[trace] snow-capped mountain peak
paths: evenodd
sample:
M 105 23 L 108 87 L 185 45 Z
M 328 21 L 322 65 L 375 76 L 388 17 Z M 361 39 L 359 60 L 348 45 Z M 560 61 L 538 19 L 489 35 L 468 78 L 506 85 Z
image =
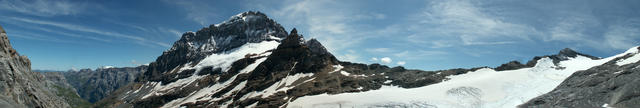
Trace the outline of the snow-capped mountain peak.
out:
M 149 64 L 149 72 L 145 73 L 141 79 L 141 80 L 162 81 L 169 81 L 169 79 L 177 79 L 175 78 L 161 78 L 160 76 L 166 73 L 180 73 L 178 72 L 172 72 L 172 70 L 177 71 L 185 67 L 192 67 L 198 65 L 203 60 L 211 55 L 227 55 L 236 51 L 244 51 L 237 49 L 248 44 L 271 43 L 275 42 L 276 44 L 287 36 L 287 33 L 282 26 L 266 16 L 262 13 L 258 12 L 245 12 L 232 17 L 228 20 L 220 24 L 212 25 L 194 32 L 185 32 L 180 39 L 173 44 L 172 48 L 166 51 L 154 62 Z M 254 53 L 264 53 L 262 52 L 251 52 Z M 229 62 L 233 62 L 233 60 L 229 60 Z
M 265 14 L 260 12 L 249 11 L 247 12 L 240 13 L 229 18 L 228 20 L 218 24 L 214 24 L 214 26 L 221 26 L 228 25 L 236 23 L 259 23 L 264 20 L 271 20 Z

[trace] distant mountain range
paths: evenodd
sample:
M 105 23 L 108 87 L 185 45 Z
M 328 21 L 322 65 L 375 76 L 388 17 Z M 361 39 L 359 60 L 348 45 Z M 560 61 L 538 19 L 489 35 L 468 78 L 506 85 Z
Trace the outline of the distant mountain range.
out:
M 92 103 L 97 101 L 109 95 L 117 89 L 128 84 L 128 83 L 133 82 L 136 77 L 143 72 L 145 72 L 148 66 L 144 66 L 132 67 L 127 67 L 117 68 L 113 67 L 109 68 L 99 68 L 94 70 L 88 69 L 82 69 L 77 71 L 73 71 L 63 72 L 63 74 L 67 79 L 69 84 L 76 88 L 80 96 L 85 99 Z
M 43 94 L 51 93 L 72 95 L 43 95 L 47 97 L 64 99 L 64 102 L 50 100 L 45 104 L 35 104 L 44 107 L 87 107 L 86 103 L 79 102 L 77 97 L 93 102 L 92 107 L 145 108 L 208 107 L 253 107 L 268 108 L 279 107 L 302 108 L 378 107 L 447 108 L 545 107 L 602 107 L 631 108 L 640 106 L 639 90 L 640 84 L 640 62 L 639 47 L 634 47 L 623 53 L 609 57 L 595 57 L 566 48 L 553 55 L 537 56 L 523 64 L 517 61 L 512 61 L 494 68 L 486 67 L 432 71 L 409 69 L 400 66 L 390 67 L 378 64 L 363 64 L 337 60 L 317 39 L 305 39 L 295 28 L 288 32 L 278 23 L 259 12 L 245 12 L 231 17 L 229 20 L 203 28 L 195 32 L 187 32 L 166 51 L 148 66 L 115 68 L 85 69 L 76 71 L 43 73 L 47 84 L 56 86 L 37 86 Z M 15 103 L 29 107 L 34 105 L 20 101 L 5 100 L 1 102 Z M 24 56 L 8 56 L 21 59 L 8 60 L 12 62 L 28 62 Z M 32 78 L 25 80 L 38 85 L 44 78 Z M 28 67 L 23 67 L 17 71 L 31 73 Z M 5 50 L 5 55 L 11 55 L 13 50 Z M 15 72 L 14 68 L 5 68 L 4 71 Z M 2 41 L 2 45 L 8 45 L 8 40 Z M 16 93 L 4 90 L 0 93 Z M 55 90 L 45 88 L 65 88 Z

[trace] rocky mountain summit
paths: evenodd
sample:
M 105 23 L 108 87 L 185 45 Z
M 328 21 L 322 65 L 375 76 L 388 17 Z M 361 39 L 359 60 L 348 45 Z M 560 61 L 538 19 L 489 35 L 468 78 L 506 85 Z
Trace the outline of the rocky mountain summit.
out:
M 5 30 L 0 27 L 0 95 L 0 107 L 7 108 L 60 108 L 71 107 L 55 94 L 49 91 L 46 86 L 43 78 L 40 74 L 32 72 L 30 60 L 25 56 L 20 56 L 16 50 L 12 48 L 7 36 Z

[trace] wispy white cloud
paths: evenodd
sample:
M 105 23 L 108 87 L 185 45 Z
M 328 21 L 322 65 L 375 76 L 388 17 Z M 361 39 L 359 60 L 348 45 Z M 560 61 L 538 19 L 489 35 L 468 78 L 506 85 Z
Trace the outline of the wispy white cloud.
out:
M 405 51 L 401 52 L 393 54 L 394 56 L 399 57 L 408 57 L 409 55 L 409 51 Z
M 104 20 L 110 23 L 119 25 L 137 30 L 142 32 L 143 33 L 148 33 L 146 34 L 153 33 L 160 33 L 160 35 L 167 35 L 173 37 L 180 37 L 182 36 L 182 32 L 179 30 L 168 27 L 153 27 L 143 26 L 132 23 L 124 23 L 124 22 L 107 19 Z
M 422 33 L 416 34 L 418 33 L 407 36 L 406 40 L 411 43 L 414 44 L 418 44 L 422 45 L 427 44 L 429 48 L 441 48 L 452 47 L 456 45 L 458 45 L 459 41 L 455 39 L 433 39 L 425 40 L 425 39 L 428 35 L 424 33 Z
M 479 49 L 467 48 L 462 48 L 461 54 L 462 53 L 470 56 L 477 57 L 484 57 L 488 55 L 492 55 L 497 54 L 492 50 Z
M 347 50 L 347 52 L 346 53 L 337 55 L 336 58 L 343 61 L 358 62 L 363 62 L 361 61 L 360 60 L 360 54 L 357 53 L 353 50 Z
M 592 16 L 586 15 L 569 15 L 571 16 L 566 16 L 559 19 L 556 24 L 555 23 L 549 32 L 550 35 L 544 37 L 543 40 L 546 41 L 563 41 L 567 42 L 574 41 L 591 41 L 586 33 L 589 29 L 596 26 L 600 26 L 598 21 Z
M 392 61 L 392 59 L 388 57 L 384 57 L 380 59 L 381 62 L 387 64 L 391 63 Z
M 58 31 L 60 30 L 54 30 L 47 28 L 34 25 L 26 24 L 17 22 L 12 20 L 6 19 L 0 19 L 2 22 L 11 24 L 15 25 L 19 25 L 22 27 L 29 29 L 42 31 L 52 33 L 59 34 L 60 36 L 64 36 L 76 38 L 80 38 L 93 40 L 105 42 L 111 42 L 111 40 L 97 37 L 95 36 L 81 35 L 73 33 Z M 48 37 L 53 37 L 51 36 L 45 36 Z
M 144 33 L 162 33 L 162 35 L 168 35 L 172 37 L 180 37 L 182 36 L 182 32 L 179 31 L 181 30 L 174 29 L 167 27 L 150 27 L 142 26 L 131 23 L 125 23 L 121 21 L 118 21 L 107 19 L 104 20 L 110 23 L 119 25 L 134 29 L 138 30 Z
M 395 64 L 399 65 L 405 65 L 407 63 L 404 61 L 400 61 Z
M 640 29 L 623 25 L 617 25 L 609 27 L 609 31 L 608 31 L 604 34 L 605 38 L 605 43 L 610 47 L 616 49 L 626 49 L 631 48 L 631 47 L 640 45 L 640 34 Z M 636 26 L 640 26 L 640 25 L 636 25 Z
M 65 0 L 0 0 L 0 9 L 5 10 L 21 13 L 30 15 L 41 16 L 46 16 L 67 15 L 72 15 L 77 14 L 86 9 L 87 3 L 76 2 Z
M 38 34 L 26 32 L 9 32 L 8 37 L 14 37 L 26 39 L 32 40 L 43 41 L 51 42 L 64 43 L 77 43 L 77 42 L 66 40 L 56 38 L 48 36 L 45 36 L 41 34 Z
M 510 44 L 514 44 L 518 42 L 512 41 L 504 41 L 490 42 L 478 41 L 470 40 L 472 39 L 467 37 L 469 36 L 464 35 L 462 36 L 461 37 L 461 38 L 463 45 L 493 45 Z M 437 44 L 439 43 L 435 43 L 433 44 Z
M 377 62 L 378 60 L 378 58 L 374 57 L 373 56 L 370 60 L 370 61 Z
M 421 50 L 404 51 L 400 52 L 392 53 L 392 55 L 399 58 L 416 60 L 421 59 L 426 59 L 436 57 L 438 56 L 443 57 L 442 55 L 444 55 L 448 54 L 448 52 L 436 50 L 425 50 L 419 49 Z
M 10 19 L 23 22 L 35 24 L 46 25 L 60 28 L 69 30 L 74 31 L 84 32 L 97 34 L 106 36 L 110 36 L 120 38 L 129 39 L 134 41 L 139 44 L 149 46 L 154 46 L 169 47 L 169 44 L 164 43 L 150 40 L 136 36 L 118 33 L 89 28 L 89 27 L 82 26 L 64 23 L 55 22 L 39 20 L 31 19 L 24 18 L 10 17 Z
M 215 17 L 219 17 L 218 14 L 214 13 L 219 9 L 210 4 L 205 3 L 203 3 L 208 1 L 187 0 L 163 0 L 165 3 L 178 6 L 186 11 L 186 17 L 187 19 L 195 22 L 203 26 L 208 26 L 208 25 L 216 23 L 214 20 Z
M 369 34 L 376 34 L 372 32 L 362 32 L 359 28 L 364 25 L 360 23 L 356 23 L 356 21 L 386 19 L 386 15 L 380 13 L 368 12 L 357 12 L 354 9 L 360 4 L 346 3 L 342 1 L 328 0 L 303 0 L 299 1 L 293 0 L 284 1 L 282 8 L 272 9 L 265 9 L 267 13 L 271 13 L 282 21 L 289 21 L 283 24 L 296 27 L 302 31 L 308 33 L 311 37 L 315 37 L 324 44 L 331 53 L 344 53 L 344 49 L 348 49 L 368 38 L 372 38 L 376 35 L 366 35 Z
M 640 32 L 637 27 L 640 27 L 640 21 L 631 20 L 605 25 L 593 15 L 587 13 L 575 14 L 568 15 L 559 19 L 555 25 L 550 29 L 548 36 L 544 36 L 543 40 L 546 42 L 556 41 L 568 43 L 574 47 L 585 47 L 592 48 L 604 51 L 609 51 L 613 49 L 627 49 L 631 47 L 636 46 L 640 43 L 636 41 L 640 38 Z M 603 31 L 603 34 L 593 34 L 595 30 Z
M 374 63 L 380 63 L 390 65 L 392 65 L 393 61 L 392 58 L 388 57 L 385 57 L 379 58 L 374 57 L 369 60 L 370 61 Z M 394 64 L 398 65 L 405 65 L 406 63 L 406 61 L 399 61 Z
M 171 33 L 176 36 L 179 37 L 181 37 L 183 32 L 180 31 L 175 29 L 171 29 L 163 28 L 164 30 L 163 31 L 170 33 Z
M 530 36 L 538 36 L 539 32 L 534 28 L 528 25 L 505 21 L 502 17 L 486 12 L 484 8 L 479 6 L 480 2 L 476 2 L 468 0 L 438 0 L 434 1 L 431 1 L 420 14 L 412 18 L 413 22 L 420 22 L 416 24 L 407 25 L 414 34 L 408 37 L 411 42 L 432 44 L 435 48 L 448 47 L 460 45 L 489 45 L 512 44 L 518 41 L 529 41 L 531 40 Z M 420 40 L 431 40 L 429 41 L 418 41 Z
M 390 48 L 368 48 L 364 50 L 371 53 L 388 53 L 392 51 Z

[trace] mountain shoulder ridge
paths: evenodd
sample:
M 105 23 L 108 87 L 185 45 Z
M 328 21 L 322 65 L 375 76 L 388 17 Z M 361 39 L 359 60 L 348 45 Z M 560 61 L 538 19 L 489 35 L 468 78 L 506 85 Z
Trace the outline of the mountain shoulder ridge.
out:
M 574 58 L 580 56 L 589 58 L 593 60 L 597 60 L 602 58 L 598 57 L 597 57 L 586 54 L 580 53 L 569 48 L 565 48 L 561 50 L 556 54 L 552 55 L 536 56 L 534 57 L 525 64 L 523 64 L 518 61 L 511 61 L 507 63 L 501 65 L 493 69 L 497 71 L 510 70 L 517 70 L 517 69 L 533 67 L 537 64 L 537 61 L 543 58 L 548 58 L 552 59 L 554 64 L 557 65 L 560 61 L 569 60 L 569 58 Z

